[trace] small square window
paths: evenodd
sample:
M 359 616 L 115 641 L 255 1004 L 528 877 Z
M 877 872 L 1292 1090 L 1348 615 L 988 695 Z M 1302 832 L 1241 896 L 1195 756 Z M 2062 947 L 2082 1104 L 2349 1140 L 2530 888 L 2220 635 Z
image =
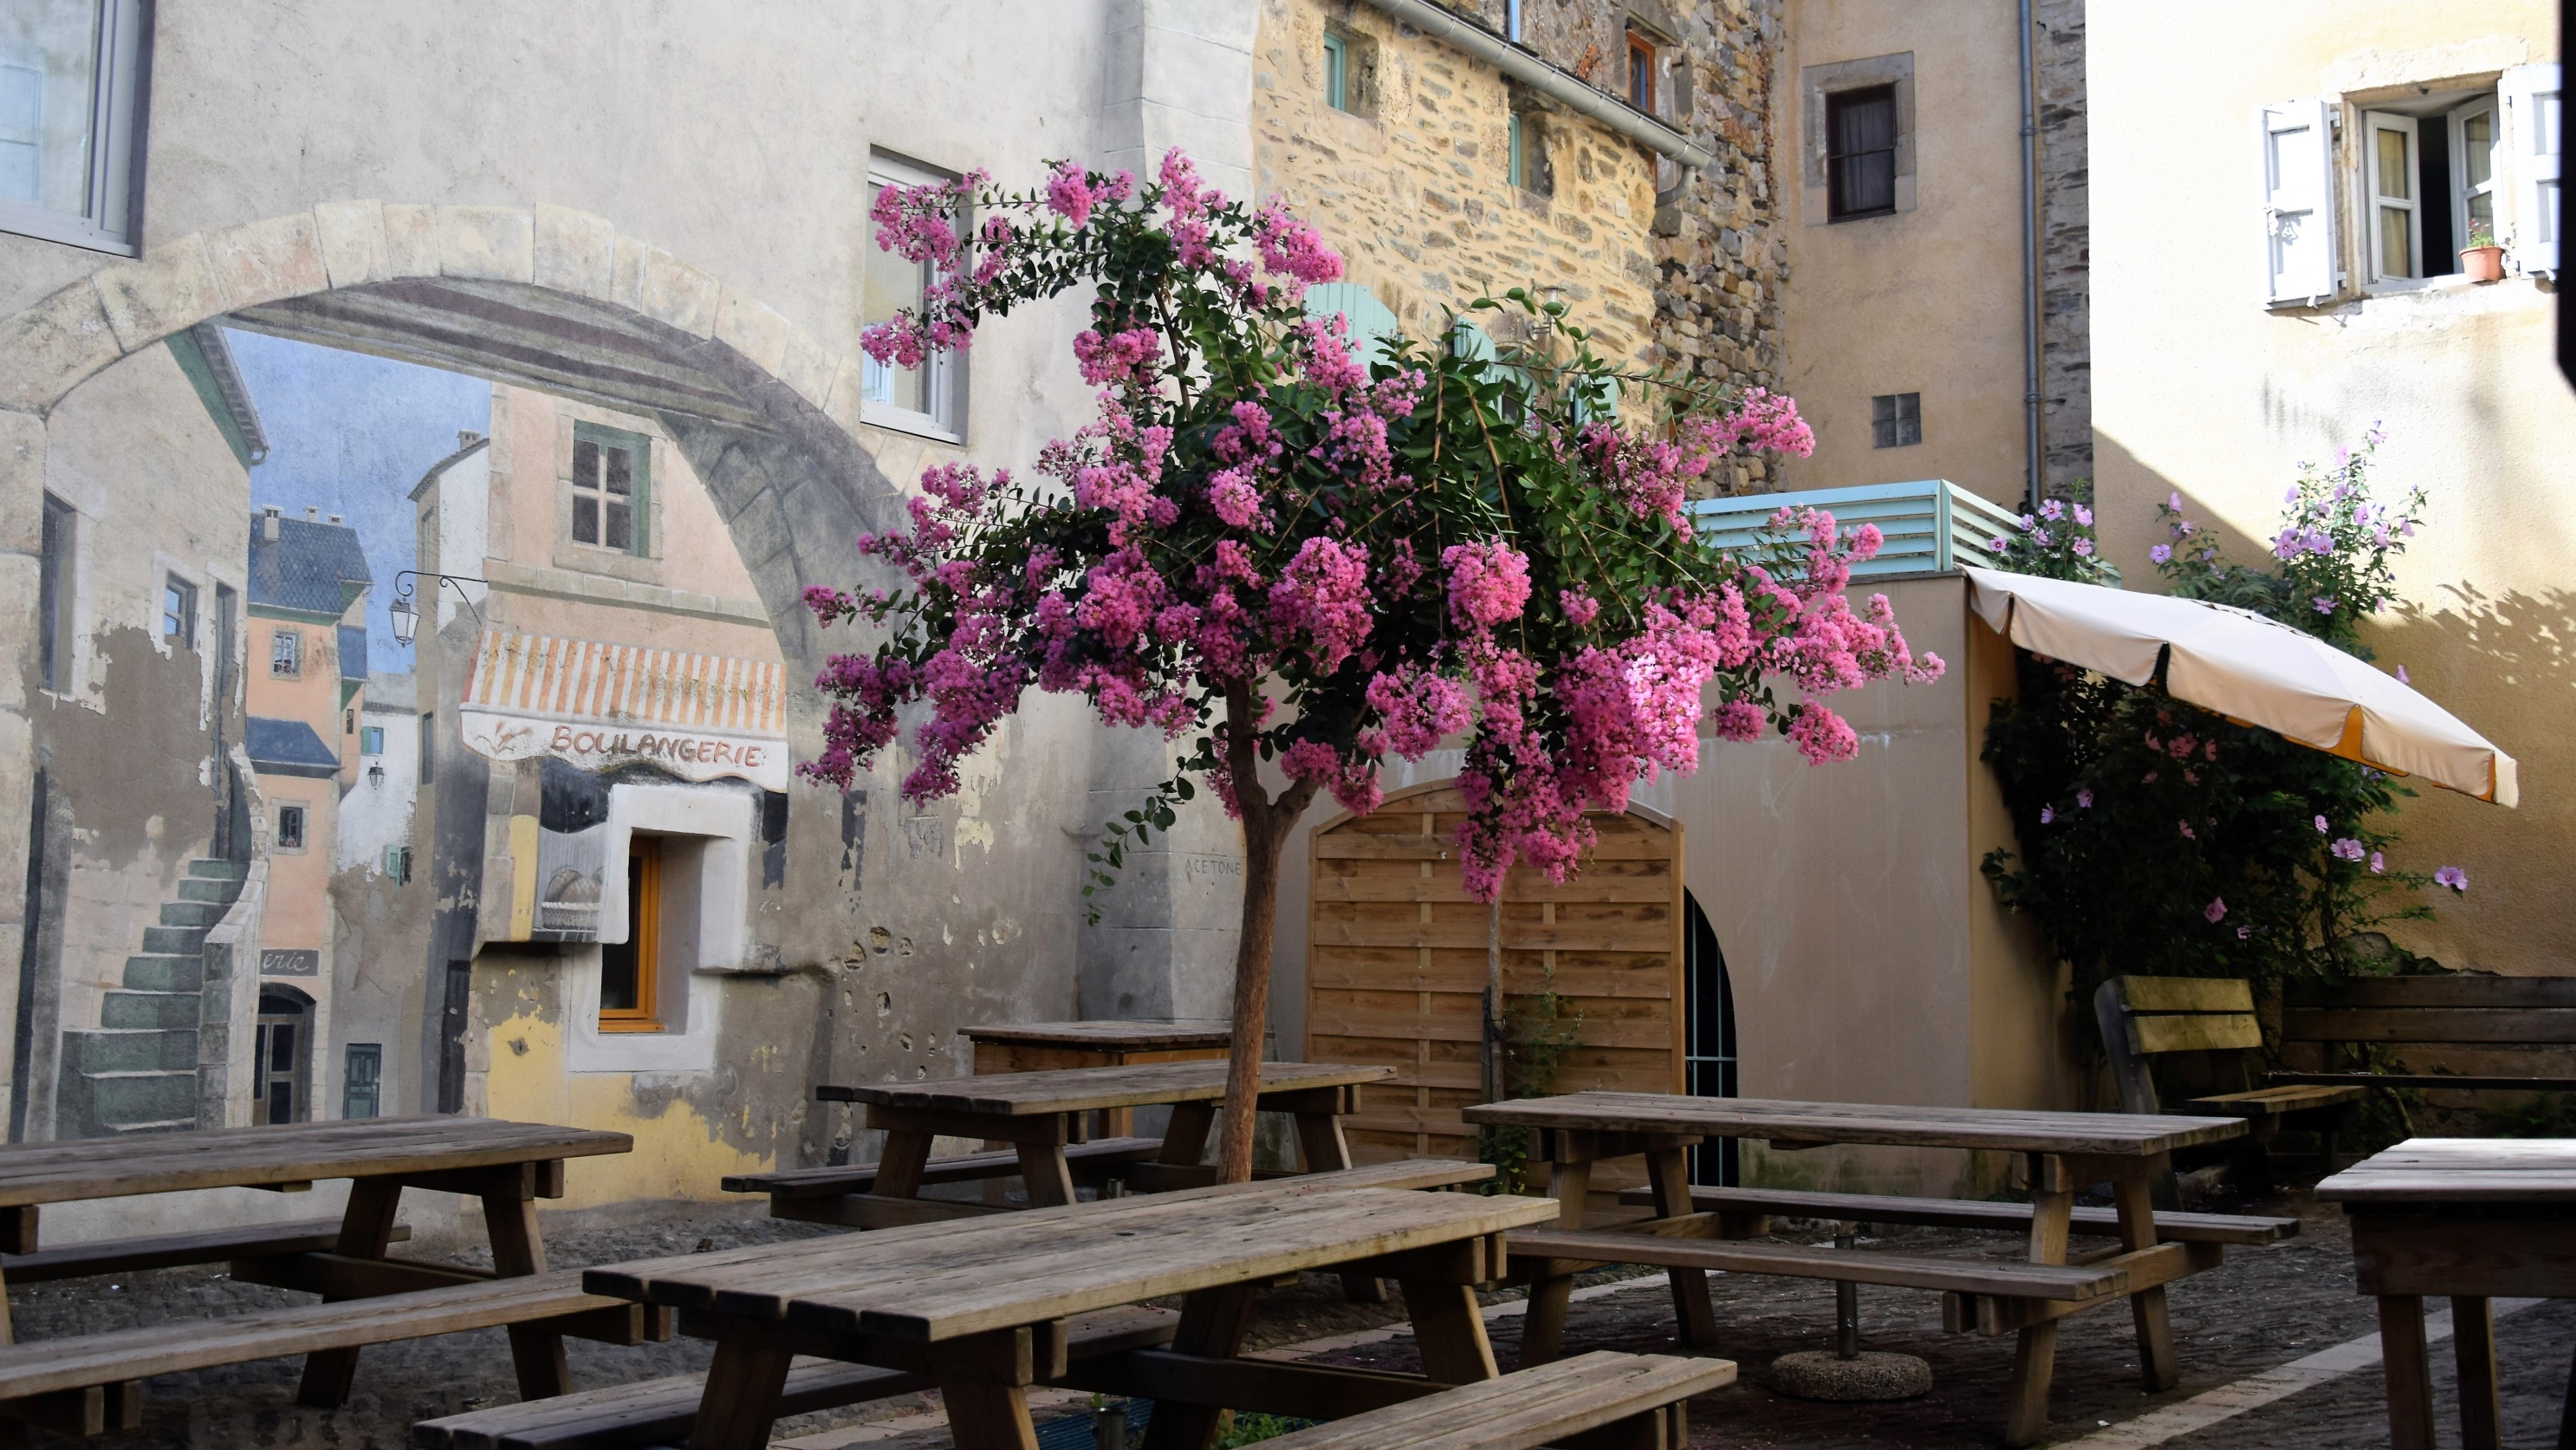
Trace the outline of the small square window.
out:
M 360 754 L 365 755 L 380 755 L 384 753 L 384 728 L 380 726 L 362 726 L 359 730 Z
M 305 849 L 307 837 L 307 807 L 297 804 L 282 804 L 277 807 L 275 849 L 282 851 L 301 851 Z
M 166 577 L 162 610 L 161 633 L 165 640 L 178 647 L 195 648 L 197 587 L 174 574 Z
M 648 558 L 650 440 L 643 435 L 586 423 L 576 423 L 571 469 L 570 529 L 573 541 Z
M 1828 219 L 1841 220 L 1890 214 L 1897 210 L 1896 173 L 1898 137 L 1896 91 L 1892 84 L 1833 93 L 1826 98 Z
M 295 678 L 300 676 L 303 663 L 303 637 L 301 631 L 290 628 L 278 628 L 272 632 L 271 671 L 273 677 Z
M 1873 448 L 1886 448 L 1916 445 L 1922 442 L 1919 392 L 1876 396 L 1872 400 Z

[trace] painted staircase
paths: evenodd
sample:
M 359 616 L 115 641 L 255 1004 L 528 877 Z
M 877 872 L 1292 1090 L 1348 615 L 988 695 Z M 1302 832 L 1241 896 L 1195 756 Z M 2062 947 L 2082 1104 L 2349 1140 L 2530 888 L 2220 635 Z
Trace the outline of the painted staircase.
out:
M 176 900 L 161 904 L 159 925 L 145 928 L 142 953 L 127 957 L 120 987 L 104 994 L 100 1028 L 63 1033 L 62 1080 L 55 1113 L 59 1139 L 195 1129 L 199 1103 L 198 1048 L 206 938 L 244 891 L 248 863 L 200 858 L 191 861 Z

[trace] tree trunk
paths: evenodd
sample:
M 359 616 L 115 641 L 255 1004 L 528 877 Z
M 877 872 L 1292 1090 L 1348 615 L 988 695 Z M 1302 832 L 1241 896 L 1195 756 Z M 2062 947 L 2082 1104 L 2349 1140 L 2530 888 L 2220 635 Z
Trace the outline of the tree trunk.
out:
M 1293 781 L 1272 801 L 1260 780 L 1257 742 L 1258 702 L 1250 681 L 1238 681 L 1227 687 L 1226 769 L 1238 803 L 1245 841 L 1246 869 L 1234 988 L 1228 1090 L 1219 1123 L 1219 1177 L 1221 1182 L 1245 1182 L 1251 1177 L 1259 1077 L 1266 1028 L 1277 903 L 1279 856 L 1287 837 L 1316 791 L 1312 781 Z

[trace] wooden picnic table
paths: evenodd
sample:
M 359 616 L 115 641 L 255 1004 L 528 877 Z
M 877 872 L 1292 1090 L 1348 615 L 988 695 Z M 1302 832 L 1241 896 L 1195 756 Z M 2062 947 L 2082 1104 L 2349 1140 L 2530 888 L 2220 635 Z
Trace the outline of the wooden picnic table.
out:
M 2149 1188 L 2176 1148 L 2232 1138 L 2247 1131 L 2241 1119 L 2047 1112 L 1592 1092 L 1466 1107 L 1466 1121 L 1532 1130 L 1531 1160 L 1550 1164 L 1550 1195 L 1562 1208 L 1558 1228 L 1514 1234 L 1515 1273 L 1529 1260 L 1532 1297 L 1523 1333 L 1528 1363 L 1553 1358 L 1560 1350 L 1574 1271 L 1594 1262 L 1667 1263 L 1684 1342 L 1711 1347 L 1718 1331 L 1704 1276 L 1710 1268 L 1939 1289 L 1949 1295 L 1945 1319 L 1958 1327 L 2019 1335 L 2004 1441 L 2027 1445 L 2044 1432 L 2059 1317 L 2125 1295 L 2137 1326 L 2143 1377 L 2152 1392 L 2179 1380 L 2162 1285 L 2220 1262 L 2223 1243 L 2160 1240 Z M 1778 1149 L 1843 1143 L 2004 1151 L 2022 1157 L 2031 1199 L 2026 1261 L 2020 1264 L 1946 1260 L 1914 1255 L 1707 1241 L 1747 1239 L 1767 1227 L 1757 1217 L 1693 1211 L 1686 1150 L 1709 1137 L 1759 1138 Z M 1654 1217 L 1603 1232 L 1584 1229 L 1593 1163 L 1640 1154 L 1647 1163 Z M 2070 1261 L 2074 1194 L 2105 1180 L 2115 1187 L 2120 1247 Z
M 1231 1029 L 1225 1022 L 1188 1022 L 1142 1019 L 1105 1019 L 1058 1022 L 987 1024 L 960 1029 L 973 1044 L 973 1070 L 977 1075 L 1225 1058 L 1231 1044 Z M 1094 1134 L 1101 1139 L 1132 1134 L 1134 1108 L 1103 1109 L 1095 1114 Z
M 1123 1170 L 1136 1186 L 1151 1192 L 1212 1184 L 1215 1170 L 1201 1162 L 1225 1089 L 1229 1062 L 1215 1059 L 1128 1066 L 969 1076 L 943 1080 L 817 1087 L 817 1098 L 866 1104 L 865 1125 L 888 1135 L 868 1193 L 846 1195 L 833 1221 L 874 1228 L 988 1211 L 989 1206 L 922 1198 L 934 1135 L 1011 1143 L 1033 1209 L 1075 1202 L 1075 1174 L 1066 1149 L 1089 1140 L 1088 1114 L 1106 1110 L 1168 1104 L 1174 1111 L 1151 1161 L 1128 1163 Z M 1266 1062 L 1261 1069 L 1258 1109 L 1294 1115 L 1306 1172 L 1347 1168 L 1351 1161 L 1341 1119 L 1356 1110 L 1360 1085 L 1393 1076 L 1391 1067 Z
M 2501 1412 L 2491 1299 L 2498 1297 L 2576 1298 L 2576 1139 L 2531 1140 L 2418 1138 L 2406 1140 L 2322 1181 L 2314 1191 L 2320 1200 L 2341 1203 L 2351 1225 L 2359 1291 L 2377 1297 L 2393 1445 L 2398 1450 L 2432 1450 L 2435 1436 L 2423 1301 L 2428 1295 L 2451 1298 L 2463 1444 L 2470 1450 L 2492 1450 L 2501 1444 Z M 2576 1450 L 2576 1367 L 2572 1367 L 2558 1444 Z
M 632 1151 L 627 1134 L 474 1118 L 413 1116 L 0 1145 L 0 1275 L 23 1282 L 229 1259 L 236 1278 L 350 1301 L 546 1273 L 534 1200 L 563 1195 L 565 1159 Z M 45 1204 L 229 1187 L 295 1192 L 332 1178 L 354 1180 L 336 1232 L 323 1223 L 238 1226 L 186 1234 L 41 1248 L 38 1215 Z M 392 1257 L 400 1195 L 408 1187 L 479 1196 L 495 1260 L 492 1275 Z M 561 1333 L 545 1325 L 512 1323 L 509 1335 L 521 1392 L 530 1397 L 565 1393 L 569 1386 Z M 357 1347 L 333 1347 L 307 1354 L 299 1400 L 331 1407 L 346 1402 L 357 1361 Z M 115 1336 L 89 1336 L 40 1346 L 72 1353 L 109 1344 Z M 0 1344 L 10 1344 L 4 1294 L 0 1294 Z M 200 1339 L 222 1339 L 224 1321 L 212 1321 Z M 152 1353 L 137 1352 L 138 1374 L 151 1372 Z M 191 1362 L 236 1363 L 208 1358 L 200 1344 Z
M 1341 1415 L 1422 1395 L 1425 1378 L 1237 1358 L 1256 1286 L 1286 1275 L 1323 1269 L 1400 1279 L 1429 1382 L 1451 1386 L 1498 1376 L 1473 1290 L 1502 1275 L 1505 1231 L 1554 1217 L 1554 1206 L 1536 1199 L 1349 1186 L 1332 1178 L 1295 1178 L 1202 1188 L 593 1269 L 583 1276 L 586 1290 L 677 1309 L 682 1332 L 717 1344 L 690 1440 L 696 1450 L 757 1450 L 767 1442 L 792 1355 L 809 1355 L 923 1373 L 938 1382 L 960 1450 L 1035 1450 L 1026 1387 L 1050 1382 L 1159 1400 L 1146 1450 L 1202 1450 L 1223 1407 Z M 1063 1353 L 1067 1318 L 1170 1295 L 1186 1296 L 1173 1345 L 1069 1366 Z

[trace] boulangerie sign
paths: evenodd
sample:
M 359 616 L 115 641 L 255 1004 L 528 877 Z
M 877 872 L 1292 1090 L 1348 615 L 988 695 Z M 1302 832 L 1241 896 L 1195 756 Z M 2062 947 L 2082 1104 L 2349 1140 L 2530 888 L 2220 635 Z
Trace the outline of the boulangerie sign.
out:
M 735 776 L 777 792 L 788 787 L 788 754 L 783 732 L 784 669 L 776 663 L 495 630 L 482 634 L 461 704 L 461 729 L 467 747 L 498 762 L 552 757 L 594 773 L 632 764 L 650 764 L 681 779 L 703 781 Z

